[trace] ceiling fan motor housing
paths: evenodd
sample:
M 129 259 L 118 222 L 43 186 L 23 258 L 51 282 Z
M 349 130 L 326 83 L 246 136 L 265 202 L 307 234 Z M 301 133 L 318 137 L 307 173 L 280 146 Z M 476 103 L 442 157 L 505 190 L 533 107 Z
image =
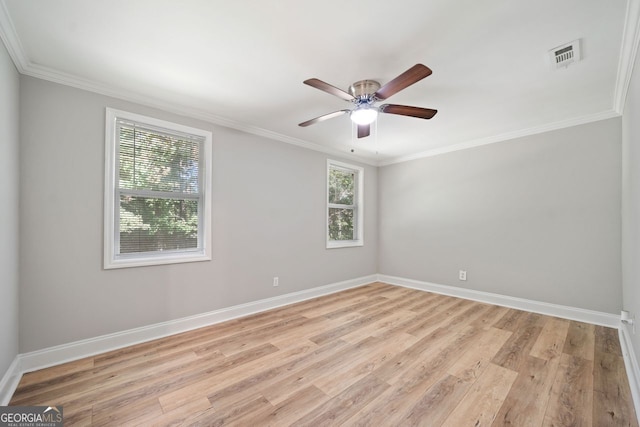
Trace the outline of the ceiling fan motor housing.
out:
M 352 84 L 349 88 L 349 93 L 357 100 L 372 100 L 374 95 L 381 86 L 379 82 L 372 80 L 362 80 Z

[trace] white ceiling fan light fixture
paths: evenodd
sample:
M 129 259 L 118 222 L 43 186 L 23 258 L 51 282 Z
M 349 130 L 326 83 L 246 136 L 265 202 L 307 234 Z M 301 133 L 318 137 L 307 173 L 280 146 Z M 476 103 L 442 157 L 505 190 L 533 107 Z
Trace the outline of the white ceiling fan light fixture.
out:
M 349 92 L 354 98 L 353 102 L 357 107 L 350 112 L 350 117 L 353 122 L 359 125 L 368 125 L 372 123 L 377 119 L 378 113 L 378 109 L 372 106 L 375 101 L 375 93 L 381 86 L 379 82 L 372 80 L 362 80 L 355 83 L 349 87 Z
M 378 114 L 378 109 L 370 105 L 364 104 L 351 111 L 350 116 L 351 120 L 358 125 L 368 125 L 372 123 L 377 120 Z

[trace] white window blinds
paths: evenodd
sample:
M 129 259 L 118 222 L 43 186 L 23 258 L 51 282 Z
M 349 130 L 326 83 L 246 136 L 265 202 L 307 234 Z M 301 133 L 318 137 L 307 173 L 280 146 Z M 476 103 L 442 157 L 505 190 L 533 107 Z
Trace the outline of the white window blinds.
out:
M 105 267 L 112 268 L 120 261 L 143 259 L 149 262 L 137 263 L 128 262 L 128 266 L 164 263 L 156 261 L 175 255 L 179 258 L 168 262 L 180 262 L 180 256 L 205 255 L 208 201 L 206 173 L 207 169 L 206 146 L 211 143 L 210 133 L 194 129 L 195 134 L 183 131 L 184 126 L 175 125 L 176 129 L 172 129 L 170 123 L 122 112 L 118 115 L 111 111 L 113 123 L 112 150 L 107 149 L 108 163 L 112 176 L 107 170 L 107 182 L 113 182 L 113 187 L 105 189 L 113 195 L 111 200 L 105 199 L 111 205 L 112 215 L 105 219 L 105 226 L 113 230 L 105 236 L 114 239 L 105 246 L 110 252 L 110 261 L 105 258 Z M 134 116 L 140 120 L 134 120 L 129 116 Z M 157 123 L 167 124 L 159 127 Z

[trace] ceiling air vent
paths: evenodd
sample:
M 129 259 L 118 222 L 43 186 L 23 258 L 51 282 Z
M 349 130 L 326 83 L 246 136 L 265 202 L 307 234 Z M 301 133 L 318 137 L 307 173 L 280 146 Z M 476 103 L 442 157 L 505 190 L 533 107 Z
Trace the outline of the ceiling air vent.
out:
M 580 40 L 578 39 L 567 44 L 554 48 L 549 51 L 553 68 L 557 68 L 566 67 L 575 62 L 581 60 L 580 45 Z

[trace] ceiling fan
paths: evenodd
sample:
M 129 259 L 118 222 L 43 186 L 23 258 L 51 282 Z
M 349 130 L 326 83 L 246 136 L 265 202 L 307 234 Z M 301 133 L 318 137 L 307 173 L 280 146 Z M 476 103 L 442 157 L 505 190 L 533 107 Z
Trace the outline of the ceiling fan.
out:
M 298 125 L 304 127 L 342 115 L 349 114 L 352 121 L 358 125 L 357 137 L 362 138 L 370 135 L 370 124 L 376 120 L 378 113 L 384 113 L 408 116 L 425 119 L 430 119 L 436 114 L 438 110 L 410 106 L 391 104 L 384 104 L 377 107 L 373 104 L 386 99 L 400 91 L 432 74 L 431 70 L 423 64 L 417 64 L 383 86 L 379 82 L 372 80 L 363 80 L 353 83 L 346 92 L 316 78 L 305 80 L 303 83 L 353 103 L 356 108 L 350 109 L 345 109 L 326 114 L 304 122 Z

